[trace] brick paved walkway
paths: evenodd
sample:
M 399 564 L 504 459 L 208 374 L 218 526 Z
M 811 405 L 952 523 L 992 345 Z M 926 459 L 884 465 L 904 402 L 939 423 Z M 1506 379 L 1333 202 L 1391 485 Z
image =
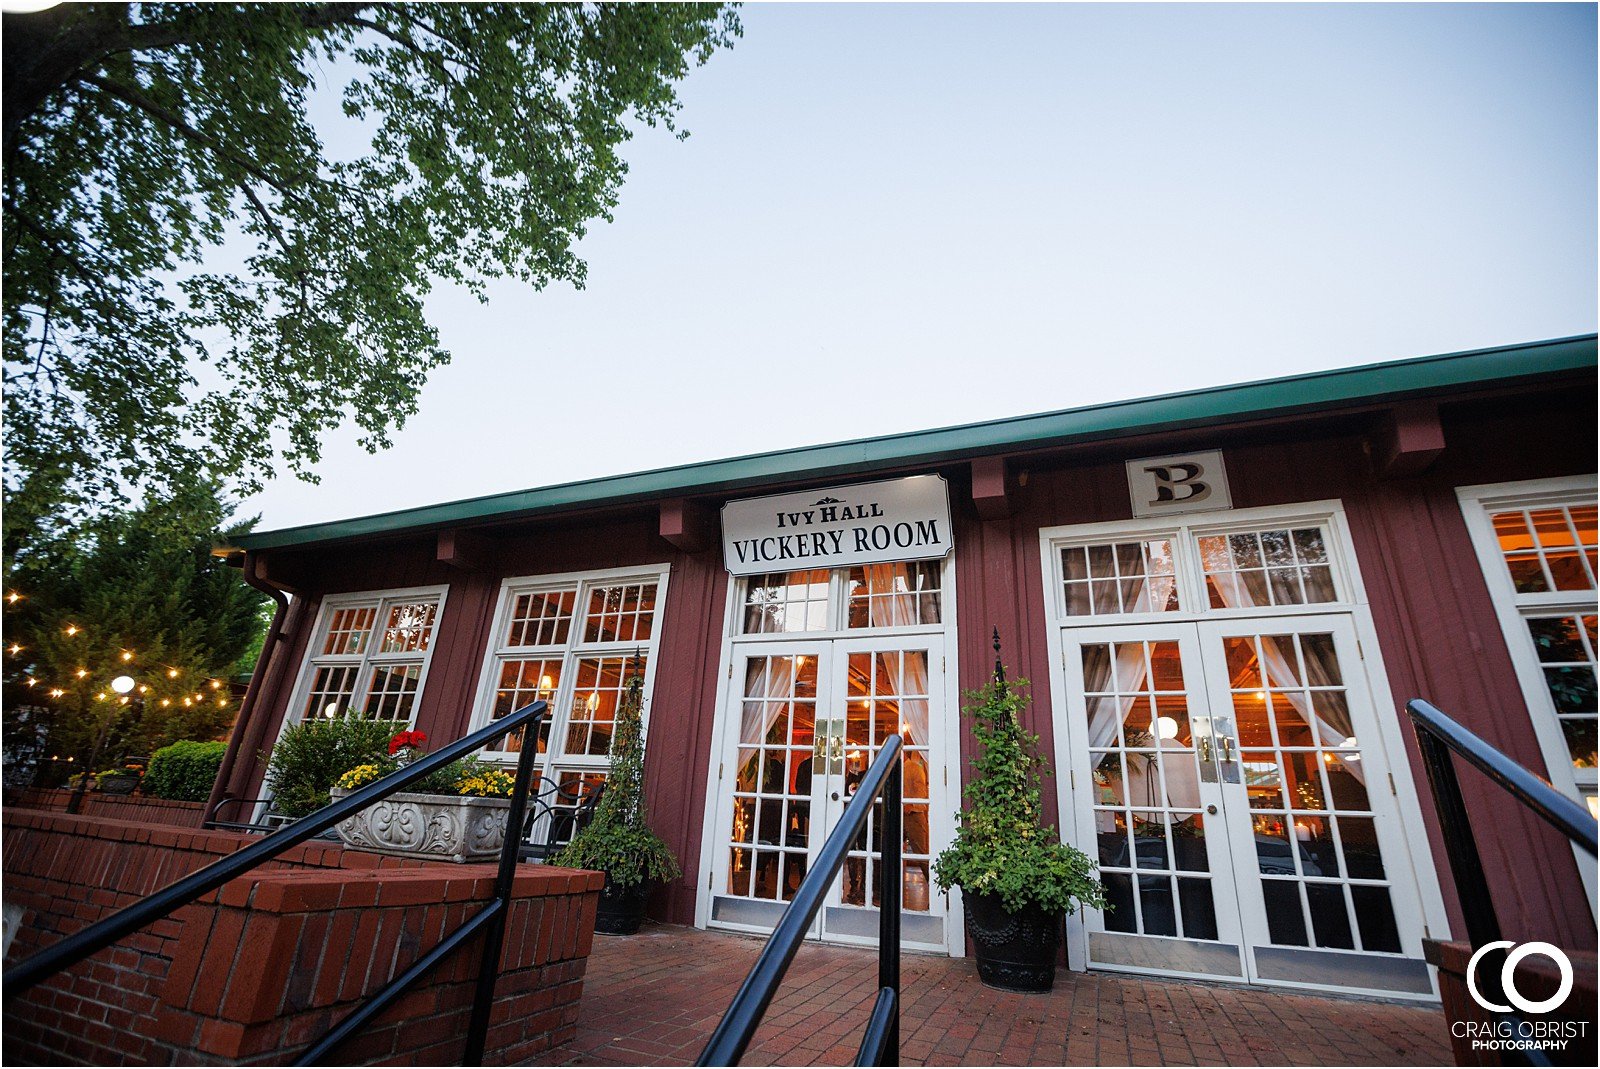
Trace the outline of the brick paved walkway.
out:
M 902 1060 L 905 1065 L 1428 1065 L 1451 1064 L 1445 1022 L 1438 1009 L 1290 994 L 1240 986 L 1144 980 L 1105 974 L 1059 972 L 1054 992 L 1046 996 L 1003 993 L 981 986 L 970 961 L 908 954 L 902 962 Z M 672 926 L 649 926 L 636 938 L 596 938 L 587 972 L 577 1039 L 533 1062 L 542 1065 L 682 1065 L 692 1063 L 760 950 L 759 940 Z M 809 944 L 799 952 L 745 1059 L 745 1064 L 850 1065 L 868 1014 L 877 976 L 872 951 Z

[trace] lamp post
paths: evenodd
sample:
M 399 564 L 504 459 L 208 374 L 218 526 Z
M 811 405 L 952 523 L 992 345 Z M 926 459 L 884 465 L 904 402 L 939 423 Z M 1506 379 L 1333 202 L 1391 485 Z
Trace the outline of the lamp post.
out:
M 114 713 L 107 717 L 102 725 L 84 768 L 80 774 L 76 787 L 66 809 L 67 814 L 78 814 L 81 810 L 83 796 L 86 792 L 88 780 L 98 762 L 100 753 L 108 737 L 110 728 L 120 717 Z M 137 683 L 130 675 L 120 675 L 111 682 L 111 689 L 125 700 Z

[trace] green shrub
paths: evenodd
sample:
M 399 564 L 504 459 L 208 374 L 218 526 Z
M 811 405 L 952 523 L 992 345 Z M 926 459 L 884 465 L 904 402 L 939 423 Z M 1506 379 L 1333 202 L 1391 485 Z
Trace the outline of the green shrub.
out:
M 151 757 L 141 784 L 142 793 L 159 798 L 183 801 L 206 801 L 216 780 L 227 745 L 221 742 L 180 741 L 157 750 Z
M 388 742 L 395 733 L 409 727 L 404 721 L 359 719 L 309 719 L 288 728 L 272 750 L 265 784 L 273 793 L 276 809 L 290 818 L 300 818 L 330 803 L 329 792 L 342 774 L 360 765 L 387 757 Z

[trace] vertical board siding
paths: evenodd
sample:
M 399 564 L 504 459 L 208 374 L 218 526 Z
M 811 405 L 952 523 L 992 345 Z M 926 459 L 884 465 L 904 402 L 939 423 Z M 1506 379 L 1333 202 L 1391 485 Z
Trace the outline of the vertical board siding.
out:
M 1523 396 L 1509 390 L 1504 397 L 1443 408 L 1447 452 L 1422 476 L 1388 480 L 1375 475 L 1372 454 L 1382 415 L 1278 421 L 1272 425 L 1131 439 L 1071 456 L 1011 458 L 1013 515 L 985 522 L 975 515 L 965 463 L 934 469 L 950 480 L 956 543 L 956 671 L 961 691 L 983 685 L 993 669 L 992 628 L 1000 627 L 1007 668 L 1033 682 L 1027 724 L 1050 760 L 1057 725 L 1047 680 L 1056 652 L 1039 552 L 1040 528 L 1130 519 L 1125 460 L 1203 448 L 1222 448 L 1236 508 L 1342 500 L 1395 705 L 1378 713 L 1398 721 L 1452 924 L 1460 919 L 1415 741 L 1400 703 L 1425 696 L 1535 772 L 1547 771 L 1453 490 L 1456 486 L 1590 472 L 1595 428 L 1591 389 Z M 501 580 L 511 577 L 668 563 L 671 567 L 649 721 L 647 787 L 654 825 L 675 851 L 686 874 L 652 899 L 653 916 L 692 924 L 699 887 L 701 838 L 708 793 L 715 790 L 714 737 L 729 579 L 716 548 L 685 554 L 659 538 L 654 508 L 624 515 L 505 527 L 491 534 L 493 551 L 481 571 L 459 571 L 437 562 L 433 535 L 385 545 L 287 551 L 274 555 L 274 574 L 292 575 L 305 591 L 290 616 L 291 633 L 262 688 L 257 715 L 271 720 L 264 746 L 274 737 L 301 664 L 320 594 L 447 583 L 450 590 L 419 711 L 419 725 L 439 740 L 460 736 L 470 721 Z M 1545 938 L 1574 949 L 1593 948 L 1596 935 L 1575 860 L 1564 842 L 1478 777 L 1465 774 L 1463 784 L 1508 938 Z M 236 784 L 259 787 L 261 762 L 241 752 Z M 960 767 L 950 786 L 966 780 L 973 742 L 963 725 Z M 1060 826 L 1056 783 L 1046 782 L 1047 817 Z

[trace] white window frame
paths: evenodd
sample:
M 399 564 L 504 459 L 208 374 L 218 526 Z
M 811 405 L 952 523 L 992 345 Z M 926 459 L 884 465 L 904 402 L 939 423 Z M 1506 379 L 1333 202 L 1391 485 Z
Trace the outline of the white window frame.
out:
M 562 772 L 601 773 L 609 771 L 610 755 L 568 755 L 565 751 L 566 720 L 575 687 L 579 660 L 589 657 L 630 657 L 636 649 L 646 658 L 642 716 L 646 740 L 662 633 L 664 629 L 670 565 L 665 563 L 629 568 L 617 568 L 506 578 L 502 583 L 481 666 L 477 697 L 469 730 L 476 730 L 490 724 L 503 661 L 541 658 L 562 660 L 561 679 L 550 701 L 549 738 L 545 754 L 537 755 L 536 768 L 541 786 L 559 782 Z M 582 639 L 590 591 L 595 588 L 623 585 L 631 581 L 656 583 L 655 614 L 649 639 L 637 641 L 586 642 Z M 566 642 L 536 646 L 510 646 L 502 644 L 519 594 L 575 588 L 576 593 L 571 627 Z M 485 759 L 510 765 L 518 762 L 519 753 L 487 749 L 481 754 Z M 525 736 L 524 747 L 537 744 L 532 732 Z
M 426 586 L 343 593 L 324 597 L 318 609 L 318 613 L 280 729 L 280 734 L 292 724 L 304 721 L 304 705 L 309 698 L 317 668 L 342 664 L 359 664 L 351 701 L 364 703 L 375 664 L 420 663 L 421 667 L 408 725 L 413 725 L 424 694 L 433 653 L 436 648 L 448 597 L 448 586 Z M 420 653 L 379 654 L 379 637 L 375 637 L 362 655 L 323 655 L 319 653 L 334 615 L 338 610 L 370 604 L 375 606 L 374 635 L 379 636 L 385 621 L 385 610 L 393 603 L 430 597 L 438 599 L 427 649 Z M 343 715 L 351 715 L 348 707 Z
M 1530 723 L 1544 760 L 1548 780 L 1565 794 L 1584 803 L 1584 785 L 1579 784 L 1544 678 L 1542 667 L 1526 622 L 1527 617 L 1569 613 L 1590 614 L 1596 611 L 1596 591 L 1552 591 L 1518 594 L 1492 523 L 1492 514 L 1506 510 L 1594 504 L 1597 498 L 1597 475 L 1584 475 L 1456 487 L 1456 495 L 1523 695 Z M 1574 848 L 1593 912 L 1597 906 L 1598 879 L 1590 856 Z
M 1424 937 L 1448 938 L 1449 926 L 1437 873 L 1434 867 L 1417 788 L 1405 748 L 1400 717 L 1382 712 L 1396 709 L 1342 500 L 1326 500 L 1194 514 L 1189 517 L 1132 518 L 1124 520 L 1040 528 L 1041 575 L 1049 587 L 1044 600 L 1045 624 L 1054 650 L 1060 628 L 1132 624 L 1187 623 L 1246 618 L 1347 614 L 1353 622 L 1359 651 L 1359 666 L 1377 711 L 1378 743 L 1398 802 L 1399 826 L 1421 907 Z M 1267 605 L 1221 609 L 1211 608 L 1198 546 L 1198 537 L 1274 528 L 1298 528 L 1322 526 L 1337 600 L 1300 605 Z M 1181 609 L 1176 612 L 1067 616 L 1060 549 L 1068 545 L 1147 539 L 1162 536 L 1173 537 Z M 1070 722 L 1065 669 L 1056 651 L 1048 657 L 1058 809 L 1064 826 L 1078 810 L 1074 777 L 1059 772 L 1076 768 L 1074 750 L 1085 744 Z M 1068 967 L 1081 971 L 1087 969 L 1087 933 L 1082 910 L 1067 916 Z

